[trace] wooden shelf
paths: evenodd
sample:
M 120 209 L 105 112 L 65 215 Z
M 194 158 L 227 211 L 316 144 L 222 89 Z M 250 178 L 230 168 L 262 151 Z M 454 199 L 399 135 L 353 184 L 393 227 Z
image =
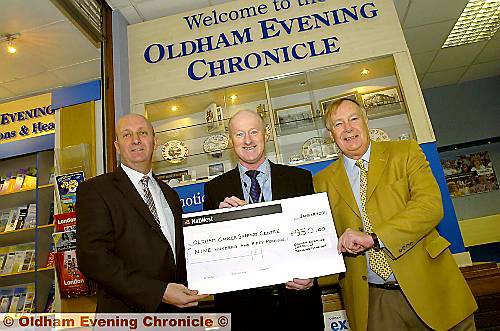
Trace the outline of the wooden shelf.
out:
M 9 196 L 22 193 L 31 191 L 35 191 L 37 189 L 35 188 L 32 189 L 22 190 L 8 193 L 0 194 L 0 197 Z
M 36 200 L 36 190 L 26 190 L 8 194 L 0 195 L 0 209 L 5 209 L 17 207 L 31 203 L 34 203 Z
M 32 228 L 22 229 L 5 232 L 0 232 L 0 243 L 1 241 L 0 247 L 3 247 L 35 241 L 36 232 L 36 228 L 34 227 Z
M 46 267 L 37 269 L 37 272 L 41 272 L 52 271 L 54 270 L 54 267 L 52 266 L 50 267 Z
M 38 226 L 38 229 L 53 228 L 54 226 L 53 222 L 52 224 L 42 225 Z
M 29 271 L 25 271 L 0 275 L 0 287 L 11 286 L 20 284 L 33 283 L 35 282 L 35 276 L 36 272 L 35 270 L 31 270 Z
M 42 225 L 35 228 L 35 227 L 31 228 L 15 230 L 6 232 L 0 232 L 0 247 L 3 247 L 30 242 L 34 242 L 36 235 L 36 230 L 45 231 L 49 228 L 49 230 L 54 228 L 54 224 L 50 224 L 46 225 Z
M 0 233 L 0 247 L 4 247 L 8 246 L 34 242 L 36 254 L 36 265 L 44 267 L 28 271 L 23 271 L 0 275 L 0 287 L 13 287 L 31 283 L 35 283 L 35 311 L 39 312 L 43 310 L 47 300 L 48 293 L 51 288 L 55 278 L 54 267 L 45 267 L 47 257 L 54 228 L 54 224 L 47 224 L 51 207 L 54 200 L 54 191 L 55 185 L 52 183 L 48 183 L 54 162 L 54 154 L 53 150 L 48 150 L 35 153 L 31 155 L 18 157 L 8 160 L 3 160 L 0 162 L 2 169 L 7 168 L 12 171 L 23 168 L 32 167 L 36 167 L 37 171 L 37 187 L 34 189 L 24 190 L 0 195 L 0 209 L 7 209 L 14 208 L 33 203 L 37 203 L 37 220 L 36 227 L 5 232 Z

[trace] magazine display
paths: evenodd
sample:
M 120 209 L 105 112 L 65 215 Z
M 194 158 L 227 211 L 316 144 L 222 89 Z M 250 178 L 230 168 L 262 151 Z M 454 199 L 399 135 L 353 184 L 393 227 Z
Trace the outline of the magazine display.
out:
M 55 264 L 58 275 L 59 286 L 61 297 L 67 298 L 88 295 L 92 293 L 92 288 L 89 284 L 89 282 L 85 277 L 78 269 L 76 254 L 76 215 L 74 211 L 69 213 L 54 215 L 55 231 L 53 235 L 54 245 L 54 252 Z
M 62 213 L 73 212 L 76 201 L 76 190 L 79 184 L 85 180 L 83 170 L 78 172 L 56 176 L 56 185 L 61 205 L 61 209 Z

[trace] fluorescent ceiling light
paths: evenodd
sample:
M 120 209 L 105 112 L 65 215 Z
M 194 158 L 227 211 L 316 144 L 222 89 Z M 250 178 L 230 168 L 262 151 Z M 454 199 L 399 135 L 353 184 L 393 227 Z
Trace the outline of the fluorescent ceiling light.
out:
M 500 27 L 500 0 L 470 0 L 441 48 L 445 48 L 462 45 L 491 39 Z

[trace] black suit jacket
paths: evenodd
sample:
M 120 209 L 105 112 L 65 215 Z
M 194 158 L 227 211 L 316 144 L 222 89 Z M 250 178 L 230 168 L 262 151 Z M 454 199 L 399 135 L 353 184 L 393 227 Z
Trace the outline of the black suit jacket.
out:
M 321 292 L 316 280 L 312 289 L 302 291 L 286 290 L 284 284 L 279 285 L 280 306 L 277 310 L 281 316 L 275 316 L 277 326 L 284 330 L 323 330 L 323 320 Z M 270 326 L 270 322 L 265 320 L 271 305 L 266 305 L 264 301 L 270 299 L 262 296 L 262 291 L 253 289 L 220 294 L 215 296 L 216 306 L 220 312 L 231 312 L 234 330 L 245 330 L 254 328 L 250 323 L 255 323 L 255 327 Z M 309 171 L 294 167 L 270 163 L 272 198 L 276 200 L 313 194 L 314 190 L 311 173 Z M 228 172 L 213 179 L 205 185 L 204 210 L 210 210 L 219 208 L 219 203 L 223 201 L 226 197 L 235 196 L 243 200 L 244 196 L 238 166 Z
M 161 302 L 167 283 L 187 283 L 183 238 L 181 220 L 182 210 L 178 194 L 162 181 L 157 180 L 174 216 L 175 224 L 175 248 L 177 261 L 176 262 L 169 244 L 145 203 L 122 168 L 118 168 L 114 172 L 96 177 L 80 184 L 77 190 L 77 249 L 78 267 L 88 277 L 98 283 L 97 302 L 97 312 L 163 312 L 176 311 L 175 307 Z

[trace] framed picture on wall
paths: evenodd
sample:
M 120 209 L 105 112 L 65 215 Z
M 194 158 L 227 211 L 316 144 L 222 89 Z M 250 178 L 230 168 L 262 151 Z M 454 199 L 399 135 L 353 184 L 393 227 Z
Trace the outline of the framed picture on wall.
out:
M 306 127 L 312 125 L 313 121 L 313 112 L 311 103 L 307 103 L 303 104 L 299 104 L 281 108 L 275 109 L 276 118 L 276 122 L 280 131 L 286 131 L 299 128 Z
M 210 164 L 208 167 L 208 172 L 209 178 L 211 178 L 215 177 L 224 173 L 224 164 L 222 163 L 217 163 L 213 164 Z
M 359 99 L 359 95 L 356 90 L 353 92 L 348 93 L 340 95 L 339 95 L 321 100 L 319 102 L 320 107 L 319 108 L 321 112 L 320 116 L 323 116 L 326 112 L 328 108 L 333 102 L 342 98 L 346 98 L 351 100 L 360 101 Z
M 393 105 L 398 103 L 402 101 L 401 94 L 398 87 L 394 86 L 395 87 L 386 88 L 368 92 L 361 95 L 362 103 L 364 107 L 367 111 L 373 108 L 382 106 Z

